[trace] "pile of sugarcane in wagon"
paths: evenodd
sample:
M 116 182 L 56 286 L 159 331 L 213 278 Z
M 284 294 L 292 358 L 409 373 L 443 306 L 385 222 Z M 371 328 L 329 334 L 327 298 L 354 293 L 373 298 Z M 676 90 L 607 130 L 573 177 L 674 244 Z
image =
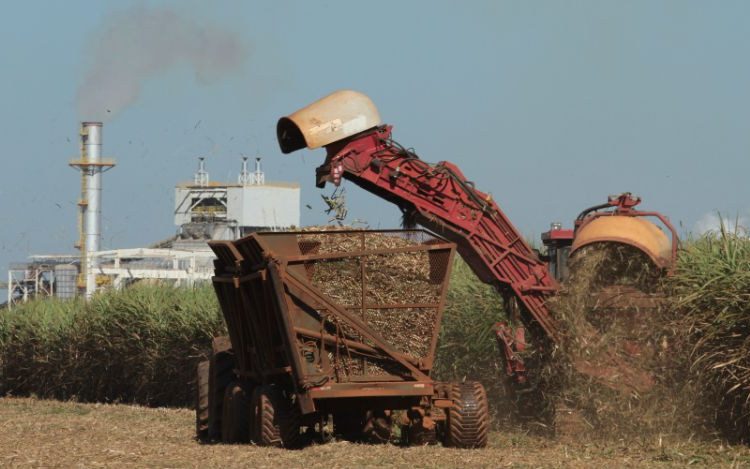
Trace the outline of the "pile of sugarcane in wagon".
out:
M 485 389 L 477 382 L 452 383 L 436 382 L 431 376 L 455 245 L 422 230 L 340 231 L 257 233 L 235 241 L 215 241 L 210 244 L 217 257 L 213 282 L 230 336 L 214 339 L 212 356 L 198 366 L 196 420 L 198 438 L 203 442 L 252 443 L 259 445 L 295 448 L 317 438 L 333 437 L 352 441 L 383 442 L 399 440 L 402 444 L 417 445 L 441 442 L 447 446 L 466 448 L 486 446 L 489 427 L 489 412 Z

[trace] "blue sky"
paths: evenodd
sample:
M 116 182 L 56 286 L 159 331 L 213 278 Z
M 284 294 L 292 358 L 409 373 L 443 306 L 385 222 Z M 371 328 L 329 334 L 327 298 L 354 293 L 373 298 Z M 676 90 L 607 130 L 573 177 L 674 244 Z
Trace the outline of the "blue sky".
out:
M 79 178 L 66 162 L 78 153 L 78 121 L 101 117 L 81 115 L 78 90 L 91 74 L 110 32 L 134 12 L 149 17 L 173 16 L 201 34 L 185 39 L 168 28 L 148 40 L 170 58 L 138 73 L 139 88 L 133 101 L 105 117 L 104 154 L 118 159 L 118 166 L 104 175 L 104 248 L 142 246 L 172 235 L 173 184 L 191 177 L 198 156 L 206 156 L 212 179 L 235 179 L 241 154 L 262 154 L 268 179 L 301 182 L 304 225 L 325 222 L 320 190 L 314 188 L 314 169 L 323 158 L 323 150 L 280 155 L 274 133 L 276 119 L 334 90 L 348 87 L 370 94 L 401 144 L 414 147 L 425 161 L 453 160 L 478 188 L 491 193 L 522 233 L 534 238 L 554 220 L 570 223 L 580 210 L 603 201 L 607 194 L 629 190 L 644 197 L 644 208 L 664 211 L 684 232 L 703 228 L 717 209 L 732 217 L 748 215 L 750 155 L 750 2 L 633 1 L 463 2 L 232 1 L 202 2 L 195 1 L 123 2 L 46 1 L 5 2 L 0 20 L 0 133 L 2 140 L 0 183 L 0 267 L 34 253 L 73 253 Z M 401 218 L 397 209 L 348 184 L 349 217 L 368 220 L 372 227 L 395 227 Z M 202 33 L 231 38 L 237 48 L 228 66 L 203 52 L 201 70 L 185 56 L 208 40 Z M 107 59 L 118 68 L 105 79 L 118 81 L 142 57 L 116 50 Z M 143 34 L 135 25 L 133 38 Z

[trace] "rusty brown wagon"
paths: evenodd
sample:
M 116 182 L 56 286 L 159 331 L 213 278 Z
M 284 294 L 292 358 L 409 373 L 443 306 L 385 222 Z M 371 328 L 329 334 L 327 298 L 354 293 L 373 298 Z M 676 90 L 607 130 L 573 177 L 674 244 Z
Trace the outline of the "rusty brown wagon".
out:
M 311 437 L 327 434 L 354 441 L 389 441 L 392 427 L 400 425 L 402 443 L 423 444 L 438 442 L 455 447 L 485 447 L 489 422 L 486 394 L 480 383 L 441 383 L 431 376 L 455 245 L 423 230 L 389 230 L 385 231 L 336 231 L 256 233 L 236 241 L 217 241 L 209 243 L 216 254 L 214 285 L 229 332 L 229 338 L 215 338 L 212 357 L 198 366 L 197 433 L 201 441 L 248 442 L 266 446 L 299 447 Z

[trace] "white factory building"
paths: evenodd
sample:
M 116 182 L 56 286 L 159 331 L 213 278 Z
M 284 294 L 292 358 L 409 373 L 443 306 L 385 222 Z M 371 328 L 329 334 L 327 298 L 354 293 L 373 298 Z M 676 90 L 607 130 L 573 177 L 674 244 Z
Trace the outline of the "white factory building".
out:
M 241 170 L 235 183 L 217 182 L 211 181 L 205 167 L 205 160 L 200 157 L 198 170 L 194 176 L 193 181 L 179 184 L 175 188 L 174 224 L 180 229 L 179 239 L 183 240 L 236 239 L 255 231 L 286 230 L 300 226 L 300 188 L 298 183 L 278 182 L 267 182 L 261 168 L 260 158 L 256 158 L 254 171 L 249 172 L 247 159 L 243 158 Z

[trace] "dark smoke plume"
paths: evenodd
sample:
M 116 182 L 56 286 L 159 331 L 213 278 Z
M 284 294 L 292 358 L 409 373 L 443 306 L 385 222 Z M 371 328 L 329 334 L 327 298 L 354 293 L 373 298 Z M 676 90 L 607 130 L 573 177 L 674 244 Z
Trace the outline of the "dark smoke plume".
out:
M 144 7 L 138 7 L 112 15 L 93 39 L 93 53 L 91 65 L 78 89 L 77 96 L 78 110 L 82 119 L 107 120 L 137 100 L 144 82 L 149 78 L 176 66 L 188 65 L 193 71 L 199 84 L 209 84 L 239 69 L 247 54 L 246 48 L 236 34 L 226 31 L 215 25 L 200 24 L 180 12 L 169 9 L 151 9 Z

